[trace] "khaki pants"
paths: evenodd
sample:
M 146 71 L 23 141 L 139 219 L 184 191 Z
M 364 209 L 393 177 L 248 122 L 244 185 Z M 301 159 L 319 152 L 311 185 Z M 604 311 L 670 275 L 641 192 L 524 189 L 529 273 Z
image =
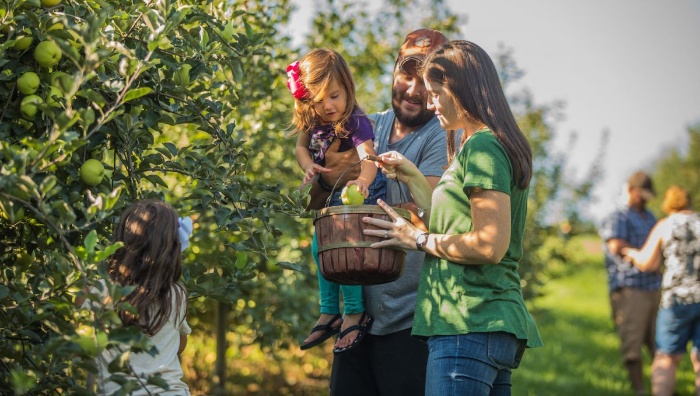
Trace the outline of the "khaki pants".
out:
M 642 346 L 646 345 L 652 357 L 655 353 L 655 338 L 656 318 L 660 301 L 660 291 L 648 291 L 632 288 L 620 288 L 611 293 L 612 318 L 621 342 L 621 354 L 625 362 L 642 359 Z

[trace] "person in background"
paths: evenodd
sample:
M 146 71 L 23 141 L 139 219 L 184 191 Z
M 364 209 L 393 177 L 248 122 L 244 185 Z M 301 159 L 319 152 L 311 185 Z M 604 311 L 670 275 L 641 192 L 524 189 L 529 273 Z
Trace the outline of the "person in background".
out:
M 330 384 L 330 394 L 334 396 L 387 396 L 391 395 L 414 396 L 424 395 L 426 362 L 428 353 L 425 342 L 411 336 L 415 303 L 424 253 L 414 250 L 407 252 L 405 270 L 399 279 L 390 283 L 364 287 L 365 310 L 376 319 L 364 341 L 354 350 L 334 356 Z M 427 109 L 427 92 L 418 71 L 426 55 L 440 47 L 448 39 L 440 32 L 433 29 L 417 29 L 407 35 L 399 51 L 394 67 L 391 90 L 392 108 L 369 117 L 375 122 L 375 146 L 377 154 L 395 150 L 413 161 L 432 188 L 437 184 L 447 163 L 445 134 L 433 112 Z M 395 180 L 387 180 L 386 201 L 393 205 L 399 205 L 411 209 L 416 217 L 424 211 L 411 202 L 412 198 L 406 186 Z
M 621 254 L 632 261 L 636 267 L 645 272 L 658 272 L 665 265 L 662 285 L 661 302 L 656 324 L 656 352 L 652 366 L 652 394 L 656 396 L 669 396 L 674 394 L 677 368 L 686 351 L 688 342 L 692 341 L 692 350 L 690 355 L 695 374 L 696 394 L 700 391 L 700 361 L 698 349 L 700 345 L 700 214 L 691 209 L 690 193 L 675 184 L 666 191 L 661 209 L 669 216 L 658 221 L 641 249 L 627 247 L 621 248 Z
M 607 270 L 612 319 L 620 340 L 621 355 L 633 389 L 638 394 L 647 394 L 643 377 L 643 358 L 642 347 L 646 346 L 652 357 L 656 353 L 655 334 L 656 319 L 660 298 L 661 275 L 659 271 L 643 272 L 622 257 L 622 248 L 640 248 L 646 240 L 651 230 L 656 223 L 656 217 L 645 207 L 654 196 L 653 182 L 644 171 L 638 171 L 630 176 L 625 187 L 623 203 L 604 220 L 599 232 L 604 244 L 605 263 Z

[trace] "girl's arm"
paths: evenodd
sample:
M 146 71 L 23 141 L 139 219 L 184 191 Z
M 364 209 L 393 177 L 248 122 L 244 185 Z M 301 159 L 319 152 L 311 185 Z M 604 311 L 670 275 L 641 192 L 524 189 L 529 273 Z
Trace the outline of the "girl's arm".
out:
M 623 247 L 620 251 L 623 256 L 629 257 L 633 264 L 642 271 L 654 271 L 658 270 L 663 262 L 662 247 L 664 236 L 670 234 L 670 226 L 667 222 L 667 219 L 662 219 L 657 222 L 641 249 L 637 249 L 629 247 Z
M 349 185 L 356 184 L 359 189 L 366 198 L 369 194 L 369 187 L 376 177 L 377 167 L 373 161 L 362 161 L 360 174 L 356 180 L 350 181 L 346 184 Z M 364 158 L 368 155 L 377 156 L 373 146 L 373 142 L 371 139 L 365 141 L 356 147 L 360 159 Z
M 305 173 L 303 181 L 303 185 L 307 183 L 318 173 L 327 173 L 332 171 L 315 163 L 314 162 L 308 148 L 311 136 L 308 133 L 300 132 L 298 136 L 295 148 L 295 153 L 297 161 L 300 167 Z

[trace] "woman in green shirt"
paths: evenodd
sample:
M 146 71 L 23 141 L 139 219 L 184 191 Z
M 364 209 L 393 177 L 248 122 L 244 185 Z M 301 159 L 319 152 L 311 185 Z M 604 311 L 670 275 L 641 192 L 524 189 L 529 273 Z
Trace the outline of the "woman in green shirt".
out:
M 448 131 L 448 167 L 432 195 L 427 181 L 412 163 L 395 151 L 380 155 L 382 171 L 390 178 L 395 178 L 407 184 L 418 207 L 425 209 L 429 232 L 424 232 L 400 217 L 383 202 L 378 203 L 393 218 L 392 222 L 369 218 L 363 220 L 378 227 L 365 230 L 365 234 L 385 237 L 385 241 L 374 243 L 373 247 L 394 247 L 426 251 L 416 306 L 413 334 L 427 339 L 429 350 L 425 395 L 509 395 L 511 391 L 511 369 L 517 368 L 525 348 L 543 345 L 535 324 L 525 306 L 517 270 L 522 253 L 522 242 L 527 209 L 527 199 L 532 170 L 532 156 L 530 146 L 517 124 L 502 90 L 494 64 L 484 50 L 469 41 L 451 41 L 427 57 L 423 67 L 423 78 L 430 97 L 428 108 L 434 110 L 443 128 Z M 455 131 L 462 129 L 461 138 L 457 148 Z

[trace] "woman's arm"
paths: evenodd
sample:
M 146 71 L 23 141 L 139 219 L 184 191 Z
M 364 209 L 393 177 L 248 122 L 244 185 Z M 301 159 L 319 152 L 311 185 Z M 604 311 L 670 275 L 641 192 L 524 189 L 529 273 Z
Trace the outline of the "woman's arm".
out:
M 429 235 L 424 250 L 428 253 L 458 264 L 498 264 L 506 254 L 510 243 L 511 229 L 511 219 L 510 196 L 503 192 L 492 190 L 472 189 L 470 195 L 472 214 L 473 230 L 464 234 L 454 235 Z
M 500 262 L 507 252 L 510 242 L 511 229 L 510 206 L 510 196 L 502 192 L 492 190 L 472 189 L 471 193 L 473 230 L 463 234 L 451 235 L 429 234 L 423 249 L 426 253 L 460 264 L 496 264 Z M 377 229 L 365 229 L 364 234 L 384 237 L 386 231 L 386 239 L 372 244 L 372 248 L 391 247 L 400 247 L 406 249 L 416 249 L 416 238 L 423 232 L 398 215 L 393 209 L 381 200 L 377 203 L 390 215 L 391 221 L 365 217 L 362 221 L 381 227 Z
M 657 271 L 663 262 L 662 248 L 662 244 L 665 236 L 670 233 L 669 225 L 666 219 L 661 219 L 655 225 L 641 249 L 637 249 L 629 247 L 623 247 L 620 251 L 622 256 L 628 257 L 636 267 L 643 271 Z
M 436 177 L 426 178 L 415 165 L 401 154 L 395 151 L 391 151 L 379 155 L 382 168 L 387 177 L 395 179 L 407 185 L 414 202 L 417 207 L 423 209 L 425 212 L 422 218 L 427 227 L 430 217 L 430 213 L 432 201 L 432 193 L 440 178 Z

